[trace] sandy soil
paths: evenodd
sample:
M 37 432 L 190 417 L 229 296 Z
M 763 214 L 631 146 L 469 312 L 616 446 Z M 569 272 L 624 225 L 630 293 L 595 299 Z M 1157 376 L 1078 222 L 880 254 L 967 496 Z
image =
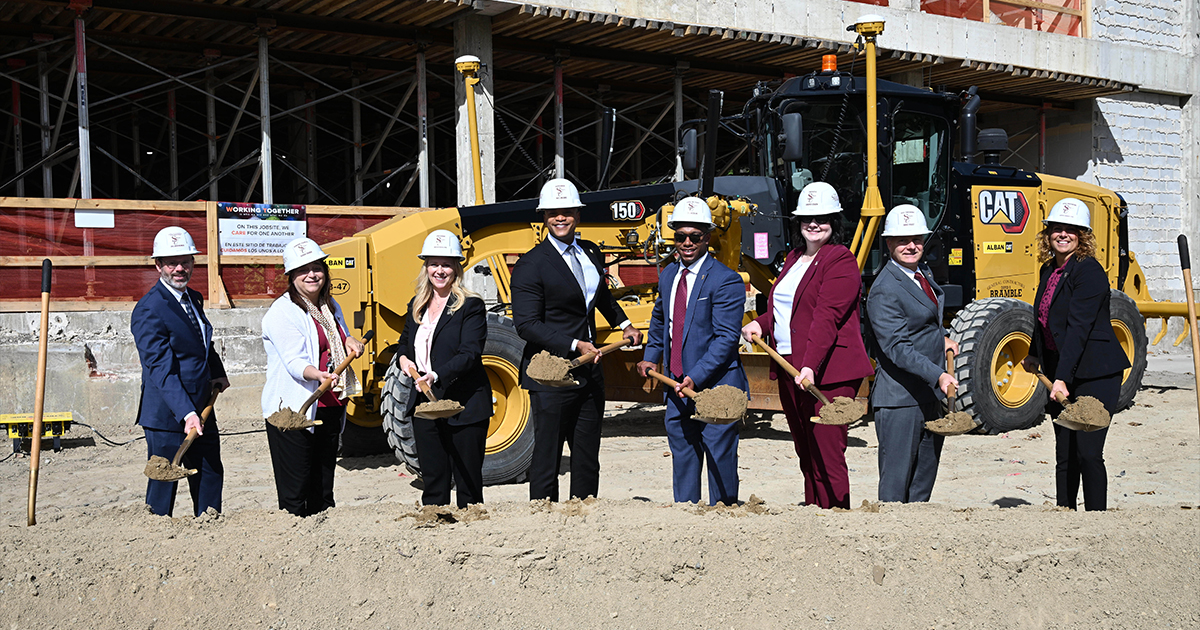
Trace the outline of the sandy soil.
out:
M 302 520 L 276 510 L 265 434 L 227 435 L 261 428 L 261 419 L 222 419 L 226 469 L 225 513 L 197 518 L 154 518 L 143 507 L 145 448 L 141 441 L 115 447 L 89 437 L 67 441 L 63 452 L 43 451 L 36 526 L 25 527 L 28 459 L 12 456 L 0 466 L 0 628 L 401 628 L 424 627 L 582 628 L 669 627 L 698 628 L 1183 628 L 1200 626 L 1200 445 L 1191 375 L 1151 371 L 1135 407 L 1114 417 L 1107 448 L 1110 512 L 1097 514 L 1054 510 L 1053 435 L 1050 424 L 999 436 L 948 437 L 932 505 L 871 505 L 846 513 L 797 506 L 804 492 L 783 416 L 750 415 L 743 429 L 740 455 L 742 506 L 715 510 L 671 503 L 670 466 L 660 407 L 625 409 L 613 404 L 604 430 L 600 501 L 530 504 L 523 483 L 486 488 L 486 509 L 468 514 L 417 508 L 421 484 L 389 456 L 341 459 L 337 479 L 337 509 Z M 876 498 L 875 430 L 870 425 L 851 428 L 850 460 L 853 503 Z M 93 424 L 116 442 L 140 435 L 123 418 Z M 190 499 L 181 492 L 176 513 L 190 513 Z

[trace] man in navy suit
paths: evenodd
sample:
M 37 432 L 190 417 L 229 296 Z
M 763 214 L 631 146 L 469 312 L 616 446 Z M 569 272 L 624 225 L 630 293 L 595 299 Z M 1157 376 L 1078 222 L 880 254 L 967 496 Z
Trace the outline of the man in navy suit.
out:
M 710 504 L 736 504 L 738 497 L 737 451 L 739 436 L 737 423 L 711 424 L 694 419 L 695 404 L 682 396 L 682 388 L 707 389 L 720 385 L 730 385 L 747 392 L 748 383 L 738 356 L 740 330 L 745 309 L 745 287 L 740 276 L 707 253 L 712 225 L 710 208 L 703 200 L 690 196 L 677 204 L 667 226 L 674 231 L 678 261 L 667 266 L 660 275 L 658 295 L 652 315 L 644 358 L 637 366 L 643 377 L 661 361 L 665 364 L 663 372 L 679 382 L 679 386 L 667 394 L 665 424 L 672 456 L 674 501 L 695 503 L 700 500 L 701 469 L 707 459 Z
M 189 431 L 195 428 L 199 435 L 180 462 L 181 466 L 199 471 L 187 478 L 196 517 L 211 507 L 220 512 L 224 470 L 220 458 L 219 433 L 214 412 L 202 425 L 199 415 L 214 390 L 223 391 L 229 384 L 223 365 L 212 344 L 213 328 L 203 313 L 201 294 L 187 287 L 194 268 L 194 254 L 198 253 L 191 237 L 182 227 L 167 227 L 155 236 L 153 256 L 160 278 L 133 309 L 131 327 L 142 366 L 142 386 L 137 422 L 144 430 L 149 456 L 159 456 L 171 461 Z M 155 514 L 172 516 L 177 482 L 148 480 L 146 502 Z

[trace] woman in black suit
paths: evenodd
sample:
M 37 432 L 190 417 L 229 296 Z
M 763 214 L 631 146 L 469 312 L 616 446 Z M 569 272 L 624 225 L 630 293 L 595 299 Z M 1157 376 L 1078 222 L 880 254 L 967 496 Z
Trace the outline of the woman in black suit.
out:
M 1064 408 L 1054 400 L 1060 392 L 1072 401 L 1081 396 L 1090 396 L 1099 400 L 1110 414 L 1116 414 L 1123 372 L 1131 366 L 1114 333 L 1110 319 L 1110 288 L 1106 273 L 1095 257 L 1096 241 L 1091 229 L 1089 208 L 1079 199 L 1065 198 L 1054 205 L 1038 238 L 1039 260 L 1044 263 L 1034 304 L 1037 316 L 1029 355 L 1025 360 L 1025 370 L 1034 371 L 1041 362 L 1043 371 L 1054 382 L 1047 410 L 1055 419 Z M 1106 511 L 1107 480 L 1103 457 L 1107 428 L 1088 432 L 1073 430 L 1055 424 L 1057 505 L 1076 510 L 1079 485 L 1082 477 L 1085 510 Z
M 417 370 L 421 375 L 418 380 L 426 384 L 438 399 L 454 400 L 464 407 L 462 412 L 449 418 L 433 420 L 413 417 L 414 434 L 424 487 L 422 502 L 426 505 L 449 505 L 452 477 L 457 489 L 457 504 L 461 509 L 469 504 L 483 502 L 482 468 L 488 427 L 492 413 L 491 390 L 481 359 L 487 332 L 485 308 L 482 299 L 464 289 L 461 284 L 463 256 L 457 236 L 446 230 L 434 230 L 425 240 L 420 258 L 425 262 L 416 280 L 416 292 L 408 307 L 404 329 L 399 341 L 398 367 L 407 375 Z M 427 400 L 413 381 L 405 414 L 412 415 L 417 404 Z

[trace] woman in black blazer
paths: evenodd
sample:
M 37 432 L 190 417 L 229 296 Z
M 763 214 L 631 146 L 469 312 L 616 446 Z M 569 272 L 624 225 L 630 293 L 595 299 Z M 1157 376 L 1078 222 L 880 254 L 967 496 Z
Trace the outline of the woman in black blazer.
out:
M 1090 226 L 1090 213 L 1086 205 L 1077 199 L 1065 198 L 1054 205 L 1038 238 L 1039 260 L 1044 263 L 1034 304 L 1036 315 L 1030 354 L 1025 360 L 1025 369 L 1033 372 L 1041 362 L 1043 371 L 1054 382 L 1047 410 L 1055 419 L 1064 408 L 1054 400 L 1059 392 L 1073 401 L 1082 395 L 1099 399 L 1110 414 L 1116 414 L 1123 371 L 1131 366 L 1114 333 L 1110 319 L 1110 288 L 1106 273 L 1095 257 L 1096 241 Z M 1103 457 L 1107 428 L 1089 432 L 1072 430 L 1055 424 L 1057 505 L 1076 510 L 1079 485 L 1082 477 L 1085 510 L 1106 510 L 1107 480 Z
M 491 389 L 481 358 L 486 339 L 486 316 L 483 301 L 461 286 L 463 256 L 457 236 L 446 230 L 434 230 L 425 240 L 421 255 L 424 265 L 416 280 L 416 292 L 408 307 L 397 359 L 400 368 L 406 375 L 416 371 L 437 398 L 458 401 L 465 409 L 451 418 L 432 420 L 413 417 L 413 428 L 424 487 L 422 502 L 426 505 L 449 505 L 452 477 L 457 489 L 457 504 L 461 509 L 469 504 L 483 502 L 482 468 L 488 427 L 492 412 Z M 413 381 L 409 394 L 406 415 L 411 415 L 417 404 L 427 400 Z

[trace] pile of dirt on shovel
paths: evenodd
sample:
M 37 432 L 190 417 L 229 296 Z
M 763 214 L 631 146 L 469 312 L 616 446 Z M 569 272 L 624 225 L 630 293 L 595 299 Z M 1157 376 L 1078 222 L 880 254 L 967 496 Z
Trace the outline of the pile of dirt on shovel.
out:
M 449 399 L 442 399 L 435 401 L 422 403 L 416 407 L 416 413 L 425 413 L 434 412 L 453 411 L 458 412 L 464 409 L 457 401 Z
M 1102 428 L 1109 425 L 1110 417 L 1103 404 L 1096 398 L 1089 396 L 1081 396 L 1072 404 L 1066 405 L 1059 418 L 1065 420 L 1092 427 Z
M 176 481 L 187 476 L 187 470 L 181 467 L 172 465 L 170 461 L 160 456 L 151 456 L 144 470 L 144 474 L 151 479 L 161 481 Z
M 301 429 L 315 426 L 313 422 L 306 416 L 287 408 L 276 411 L 267 418 L 267 422 L 282 430 L 290 430 Z
M 822 407 L 817 418 L 811 420 L 817 424 L 833 425 L 848 425 L 860 419 L 864 414 L 863 406 L 852 398 L 844 397 L 835 397 L 829 404 Z
M 698 392 L 695 399 L 697 416 L 710 419 L 736 421 L 744 418 L 747 408 L 747 400 L 745 392 L 735 387 L 727 385 L 720 385 L 711 389 Z
M 567 379 L 569 361 L 543 350 L 532 357 L 527 369 L 528 377 L 538 381 L 563 381 Z
M 932 432 L 940 434 L 951 434 L 955 435 L 965 433 L 975 428 L 976 424 L 971 415 L 965 412 L 953 412 L 942 418 L 925 423 L 926 429 Z

